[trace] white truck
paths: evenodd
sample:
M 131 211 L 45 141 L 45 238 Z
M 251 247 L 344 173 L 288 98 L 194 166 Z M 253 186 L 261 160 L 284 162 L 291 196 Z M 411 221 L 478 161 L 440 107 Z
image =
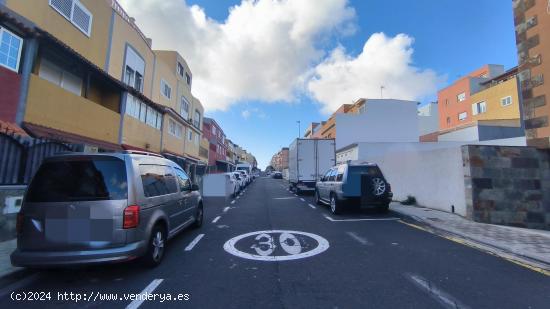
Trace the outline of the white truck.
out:
M 304 191 L 314 191 L 316 183 L 324 173 L 336 164 L 336 160 L 335 139 L 308 139 L 298 138 L 289 146 L 289 167 L 288 172 L 289 188 L 298 194 Z

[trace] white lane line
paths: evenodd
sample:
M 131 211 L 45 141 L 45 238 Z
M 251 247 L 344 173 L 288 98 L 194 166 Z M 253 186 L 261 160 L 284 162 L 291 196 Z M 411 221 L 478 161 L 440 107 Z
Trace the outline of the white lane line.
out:
M 206 234 L 200 234 L 183 250 L 187 251 L 191 251 L 194 247 L 205 235 Z
M 297 197 L 299 195 L 295 194 L 293 194 Z
M 7 295 L 14 291 L 18 290 L 32 283 L 38 279 L 40 275 L 40 273 L 36 273 L 32 275 L 31 275 L 13 283 L 1 289 L 0 290 L 0 298 L 2 298 Z
M 305 202 L 305 199 L 304 198 L 300 198 L 301 201 L 304 202 Z
M 405 274 L 406 277 L 418 288 L 423 290 L 429 294 L 433 298 L 437 301 L 445 308 L 453 309 L 458 308 L 465 309 L 469 307 L 462 303 L 452 296 L 446 292 L 440 289 L 431 282 L 420 276 L 415 274 Z
M 313 209 L 316 209 L 316 206 L 312 205 L 313 204 L 309 204 L 307 205 Z
M 293 199 L 296 197 L 281 197 L 279 198 L 274 198 L 272 199 L 279 200 L 284 200 Z
M 239 199 L 240 197 L 241 196 L 237 196 L 236 199 Z
M 230 208 L 231 207 L 225 207 L 223 210 L 224 213 L 228 211 Z
M 162 283 L 164 279 L 155 279 L 140 293 L 140 297 L 138 297 L 131 302 L 127 307 L 126 305 L 126 309 L 135 309 L 139 307 L 147 298 L 146 296 L 150 294 Z
M 331 217 L 325 214 L 324 217 L 328 220 L 334 222 L 349 222 L 368 221 L 392 221 L 401 220 L 398 218 L 391 217 L 389 218 L 373 218 L 353 219 L 334 219 Z
M 222 216 L 218 216 L 212 220 L 212 223 L 216 223 L 221 217 Z
M 234 204 L 235 202 L 235 200 L 233 200 L 232 199 L 231 204 Z
M 346 232 L 348 235 L 363 245 L 370 245 L 370 242 L 366 239 L 360 236 L 353 232 Z

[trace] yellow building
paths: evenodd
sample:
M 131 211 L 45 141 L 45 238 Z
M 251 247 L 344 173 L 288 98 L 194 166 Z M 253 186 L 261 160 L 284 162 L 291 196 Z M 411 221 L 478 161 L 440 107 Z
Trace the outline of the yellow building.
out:
M 476 93 L 472 94 L 471 99 L 472 104 L 471 107 L 473 122 L 489 120 L 517 120 L 518 127 L 520 125 L 519 121 L 521 117 L 520 114 L 519 102 L 518 82 L 516 76 L 517 70 L 515 69 L 482 84 L 482 90 Z

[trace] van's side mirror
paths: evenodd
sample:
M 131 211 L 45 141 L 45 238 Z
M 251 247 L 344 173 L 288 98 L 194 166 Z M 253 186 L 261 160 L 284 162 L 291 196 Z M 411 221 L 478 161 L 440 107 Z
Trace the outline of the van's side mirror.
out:
M 192 184 L 191 187 L 191 191 L 198 191 L 200 189 L 198 185 L 196 184 Z

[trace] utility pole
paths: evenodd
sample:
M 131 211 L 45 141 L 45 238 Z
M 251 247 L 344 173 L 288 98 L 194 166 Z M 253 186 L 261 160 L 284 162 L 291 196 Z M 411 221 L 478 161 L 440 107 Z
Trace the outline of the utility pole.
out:
M 300 138 L 301 134 L 301 130 L 300 121 L 297 121 L 298 127 L 298 138 Z

